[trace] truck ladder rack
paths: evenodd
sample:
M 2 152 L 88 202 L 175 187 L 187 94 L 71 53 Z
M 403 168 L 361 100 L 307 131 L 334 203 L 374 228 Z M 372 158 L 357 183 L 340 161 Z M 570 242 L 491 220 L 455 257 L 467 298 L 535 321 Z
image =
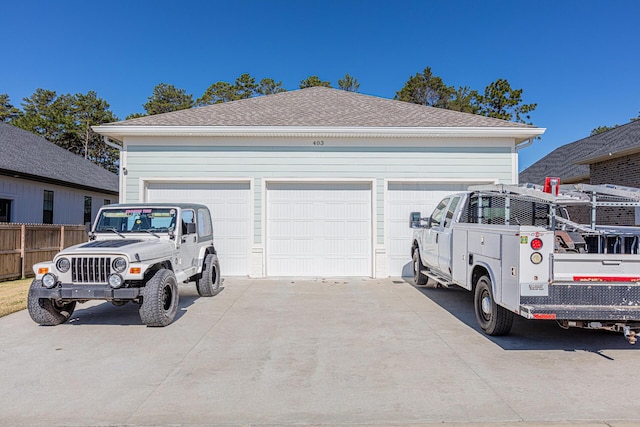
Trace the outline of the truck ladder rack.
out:
M 562 205 L 575 205 L 577 204 L 603 206 L 640 206 L 640 189 L 631 187 L 618 186 L 610 184 L 595 185 L 585 184 L 567 184 L 558 186 L 558 196 L 544 192 L 542 186 L 531 184 L 510 185 L 508 184 L 488 184 L 484 185 L 469 186 L 468 190 L 494 194 L 496 193 L 505 195 L 509 193 L 527 196 L 547 202 Z M 605 201 L 598 201 L 597 196 L 609 199 Z

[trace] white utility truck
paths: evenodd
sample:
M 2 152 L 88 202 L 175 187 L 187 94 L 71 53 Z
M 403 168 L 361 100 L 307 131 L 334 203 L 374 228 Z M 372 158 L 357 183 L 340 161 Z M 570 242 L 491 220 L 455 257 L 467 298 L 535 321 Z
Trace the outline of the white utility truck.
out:
M 439 286 L 456 285 L 474 292 L 474 304 L 477 321 L 487 335 L 507 335 L 511 329 L 514 313 L 529 319 L 552 319 L 564 328 L 575 327 L 621 331 L 632 345 L 636 340 L 636 332 L 640 331 L 640 227 L 596 225 L 596 211 L 603 208 L 610 214 L 622 208 L 631 209 L 640 205 L 640 189 L 610 185 L 559 185 L 559 180 L 551 179 L 545 187 L 530 185 L 490 185 L 469 187 L 469 191 L 450 195 L 439 203 L 430 217 L 423 218 L 419 212 L 411 212 L 410 225 L 414 230 L 411 249 L 415 284 L 423 286 L 431 279 Z M 580 211 L 588 220 L 583 224 L 569 220 L 569 211 Z

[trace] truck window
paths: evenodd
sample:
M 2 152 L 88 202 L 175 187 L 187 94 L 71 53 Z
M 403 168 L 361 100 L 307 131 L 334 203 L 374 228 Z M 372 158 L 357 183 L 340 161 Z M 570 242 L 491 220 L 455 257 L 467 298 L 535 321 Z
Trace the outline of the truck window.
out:
M 461 198 L 459 197 L 454 197 L 448 207 L 445 219 L 444 226 L 446 228 L 450 227 L 453 222 L 453 218 L 456 210 Z
M 432 214 L 430 223 L 431 227 L 440 226 L 442 222 L 446 209 L 450 199 L 446 198 L 441 201 L 437 206 Z

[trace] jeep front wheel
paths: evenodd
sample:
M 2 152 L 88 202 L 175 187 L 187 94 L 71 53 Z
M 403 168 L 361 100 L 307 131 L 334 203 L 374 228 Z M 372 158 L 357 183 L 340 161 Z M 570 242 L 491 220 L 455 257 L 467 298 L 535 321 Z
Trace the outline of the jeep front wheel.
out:
M 220 289 L 220 267 L 217 255 L 213 254 L 208 254 L 205 258 L 204 265 L 200 279 L 196 279 L 196 287 L 199 295 L 201 296 L 208 297 L 216 295 Z
M 174 319 L 177 312 L 179 297 L 178 292 L 177 281 L 173 272 L 166 269 L 161 269 L 156 272 L 146 284 L 142 292 L 142 303 L 139 310 L 139 314 L 142 322 L 148 326 L 157 326 L 161 327 L 169 325 Z
M 76 305 L 75 301 L 64 303 L 45 298 L 38 298 L 34 296 L 32 290 L 42 287 L 42 281 L 33 279 L 28 296 L 27 306 L 30 316 L 34 322 L 44 326 L 53 326 L 61 324 L 67 321 L 73 313 Z

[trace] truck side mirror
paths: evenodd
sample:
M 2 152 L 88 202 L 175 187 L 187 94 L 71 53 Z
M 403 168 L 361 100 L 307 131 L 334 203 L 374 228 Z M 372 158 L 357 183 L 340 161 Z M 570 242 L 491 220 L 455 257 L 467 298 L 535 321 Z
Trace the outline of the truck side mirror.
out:
M 420 228 L 421 226 L 421 213 L 419 212 L 411 212 L 410 215 L 410 228 Z

